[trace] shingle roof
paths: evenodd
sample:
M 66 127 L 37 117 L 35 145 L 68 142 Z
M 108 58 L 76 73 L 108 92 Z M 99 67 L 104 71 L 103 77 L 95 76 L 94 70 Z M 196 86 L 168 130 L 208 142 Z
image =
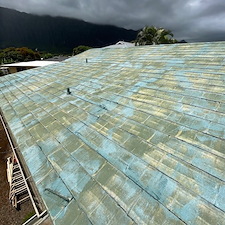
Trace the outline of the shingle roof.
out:
M 149 46 L 120 49 L 93 49 L 60 63 L 41 68 L 25 71 L 0 78 L 0 96 L 1 108 L 43 200 L 55 224 L 206 224 L 225 224 L 225 94 L 225 42 L 205 43 Z M 66 94 L 69 86 L 71 94 Z

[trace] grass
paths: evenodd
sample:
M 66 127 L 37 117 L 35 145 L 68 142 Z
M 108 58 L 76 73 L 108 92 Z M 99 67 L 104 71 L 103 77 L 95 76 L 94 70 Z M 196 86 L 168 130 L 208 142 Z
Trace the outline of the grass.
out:
M 28 220 L 33 216 L 35 215 L 35 212 L 34 211 L 29 213 L 24 217 L 23 222 L 24 223 Z

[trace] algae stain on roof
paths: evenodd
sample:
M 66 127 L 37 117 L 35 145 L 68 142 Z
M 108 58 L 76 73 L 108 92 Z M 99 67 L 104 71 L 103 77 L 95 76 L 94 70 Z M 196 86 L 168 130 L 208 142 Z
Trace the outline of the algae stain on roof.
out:
M 34 181 L 54 223 L 61 224 L 225 224 L 225 171 L 225 131 L 225 95 L 224 42 L 151 46 L 120 49 L 94 49 L 57 64 L 0 77 L 0 94 L 1 109 L 30 171 Z M 66 94 L 69 86 L 71 94 Z

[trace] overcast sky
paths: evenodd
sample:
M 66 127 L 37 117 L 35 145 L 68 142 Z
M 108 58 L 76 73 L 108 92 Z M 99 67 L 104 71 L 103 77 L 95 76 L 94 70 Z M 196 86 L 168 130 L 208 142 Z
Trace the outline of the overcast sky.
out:
M 0 0 L 0 6 L 15 9 L 19 11 L 41 15 L 64 16 L 64 17 L 77 18 L 89 22 L 101 24 L 109 24 L 136 30 L 148 25 L 153 25 L 166 28 L 172 30 L 175 38 L 179 40 L 184 39 L 188 41 L 210 41 L 225 40 L 225 0 Z

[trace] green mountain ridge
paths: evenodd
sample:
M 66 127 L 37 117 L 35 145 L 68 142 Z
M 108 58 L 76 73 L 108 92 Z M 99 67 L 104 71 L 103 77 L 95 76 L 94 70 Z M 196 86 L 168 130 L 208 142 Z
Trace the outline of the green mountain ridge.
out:
M 10 9 L 0 7 L 0 48 L 4 48 L 12 46 L 19 47 L 25 46 L 33 49 L 37 49 L 43 51 L 48 51 L 60 53 L 71 53 L 73 48 L 79 45 L 85 45 L 93 47 L 103 47 L 114 43 L 120 40 L 131 41 L 136 38 L 137 32 L 133 30 L 129 30 L 109 25 L 99 25 L 86 22 L 80 20 L 61 17 L 41 16 L 29 14 Z

